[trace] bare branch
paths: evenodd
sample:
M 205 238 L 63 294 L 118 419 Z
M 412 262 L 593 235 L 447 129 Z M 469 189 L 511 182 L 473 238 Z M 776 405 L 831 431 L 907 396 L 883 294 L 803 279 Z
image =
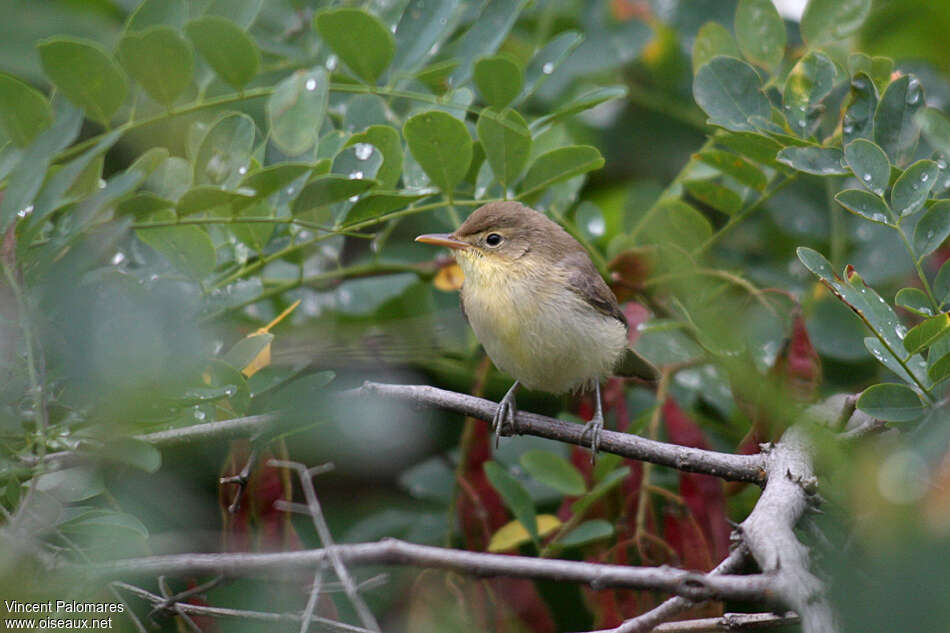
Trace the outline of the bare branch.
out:
M 279 418 L 278 414 L 269 413 L 200 424 L 174 429 L 135 436 L 135 438 L 161 448 L 209 440 L 231 439 L 245 437 L 259 433 L 274 424 Z
M 629 458 L 664 465 L 685 471 L 707 474 L 730 480 L 763 483 L 765 479 L 764 460 L 761 455 L 738 455 L 680 446 L 651 440 L 634 435 L 604 430 L 601 436 L 600 450 Z M 491 419 L 498 405 L 489 400 L 423 385 L 397 385 L 367 382 L 360 388 L 345 393 L 349 396 L 370 394 L 410 402 L 417 405 L 434 407 L 486 420 Z M 582 446 L 590 445 L 583 435 L 583 426 L 519 410 L 517 417 L 519 432 Z
M 619 587 L 662 591 L 696 600 L 720 599 L 762 601 L 773 593 L 771 575 L 765 574 L 744 576 L 728 575 L 711 575 L 666 567 L 640 567 L 474 552 L 414 544 L 394 539 L 386 539 L 373 543 L 336 545 L 330 548 L 274 553 L 238 553 L 169 555 L 119 560 L 82 567 L 100 577 L 151 576 L 162 574 L 223 574 L 227 576 L 248 576 L 311 569 L 329 560 L 329 549 L 346 565 L 406 565 L 450 570 L 481 577 L 505 576 L 582 583 L 598 589 Z
M 653 633 L 707 633 L 749 631 L 763 631 L 793 625 L 800 622 L 800 618 L 794 614 L 779 615 L 770 613 L 728 613 L 720 617 L 699 619 L 662 624 L 653 629 Z

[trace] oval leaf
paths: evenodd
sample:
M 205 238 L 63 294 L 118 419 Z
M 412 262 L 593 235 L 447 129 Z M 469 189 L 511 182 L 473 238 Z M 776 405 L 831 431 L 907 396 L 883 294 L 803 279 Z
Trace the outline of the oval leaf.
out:
M 550 151 L 538 157 L 529 169 L 522 183 L 520 197 L 525 197 L 542 190 L 553 184 L 604 166 L 604 160 L 597 148 L 590 146 L 567 146 Z
M 764 173 L 757 167 L 739 155 L 719 150 L 707 150 L 695 156 L 703 162 L 730 176 L 742 184 L 750 187 L 759 191 L 764 191 L 768 182 Z
M 378 181 L 372 180 L 351 178 L 341 175 L 326 175 L 307 183 L 293 202 L 293 215 L 297 215 L 318 209 L 333 203 L 342 201 L 366 191 L 376 185 Z
M 497 553 L 512 550 L 530 541 L 531 536 L 519 520 L 514 520 L 499 528 L 492 536 L 488 546 L 488 551 Z M 561 526 L 561 522 L 556 516 L 548 514 L 537 515 L 537 532 L 542 538 L 553 532 Z
M 741 54 L 734 38 L 728 29 L 714 20 L 706 23 L 699 29 L 694 42 L 692 53 L 692 63 L 694 75 L 705 64 L 716 56 L 728 56 L 738 58 Z
M 923 412 L 923 407 L 919 398 L 915 392 L 904 385 L 893 383 L 884 383 L 870 387 L 862 393 L 857 402 L 857 408 L 871 416 L 880 420 L 887 421 L 902 422 L 917 419 Z
M 891 225 L 889 209 L 882 198 L 867 191 L 856 189 L 850 189 L 839 192 L 835 197 L 836 201 L 851 212 L 877 223 Z
M 778 153 L 776 160 L 795 169 L 806 173 L 818 175 L 842 175 L 848 173 L 847 169 L 841 166 L 843 155 L 842 151 L 836 148 L 811 146 L 803 147 L 793 147 L 785 148 Z
M 532 144 L 531 134 L 525 121 L 514 109 L 503 113 L 494 109 L 487 109 L 482 112 L 477 124 L 477 132 L 487 159 L 497 180 L 507 189 L 519 177 L 527 162 Z
M 498 55 L 480 59 L 475 63 L 473 78 L 480 95 L 486 104 L 499 109 L 504 107 L 513 101 L 521 91 L 524 81 L 524 71 L 516 61 L 506 55 Z
M 582 545 L 598 541 L 612 536 L 614 532 L 613 526 L 608 521 L 601 519 L 593 519 L 582 523 L 556 542 L 560 547 L 570 547 Z
M 364 145 L 359 150 L 365 153 L 367 144 L 376 148 L 383 157 L 383 161 L 376 173 L 375 177 L 380 183 L 381 188 L 390 189 L 395 187 L 401 175 L 404 157 L 401 140 L 396 129 L 390 126 L 378 124 L 369 126 L 364 132 L 352 135 L 346 143 L 347 147 Z
M 903 288 L 897 292 L 895 299 L 895 304 L 920 316 L 929 317 L 934 315 L 934 311 L 929 299 L 923 291 L 917 288 Z
M 241 89 L 257 75 L 261 64 L 260 52 L 252 39 L 237 24 L 223 17 L 210 15 L 198 18 L 188 23 L 185 28 L 186 33 L 194 46 L 221 79 L 236 89 Z
M 395 50 L 395 41 L 391 32 L 374 16 L 361 9 L 351 8 L 341 8 L 319 12 L 314 19 L 314 25 L 323 40 L 358 77 L 369 83 L 375 83 L 378 78 L 387 68 L 392 60 Z
M 176 30 L 168 26 L 154 26 L 140 32 L 128 32 L 118 43 L 118 53 L 119 61 L 131 77 L 141 85 L 151 98 L 165 106 L 171 105 L 190 84 L 194 76 L 194 58 L 191 46 Z
M 842 121 L 842 135 L 845 143 L 849 143 L 858 138 L 874 139 L 874 117 L 878 102 L 877 92 L 874 84 L 869 75 L 862 72 L 853 77 L 845 111 Z
M 534 507 L 529 494 L 518 480 L 507 471 L 504 467 L 493 461 L 484 463 L 483 469 L 486 476 L 491 484 L 500 495 L 517 520 L 527 529 L 533 542 L 537 545 L 539 544 L 539 537 L 537 521 Z
M 813 132 L 824 110 L 818 107 L 820 103 L 830 92 L 833 86 L 837 72 L 834 63 L 824 55 L 812 51 L 798 61 L 786 79 L 783 97 L 784 113 L 793 132 L 804 138 Z
M 297 156 L 312 148 L 318 137 L 327 108 L 329 92 L 329 79 L 323 66 L 309 71 L 299 71 L 277 84 L 267 103 L 267 112 L 272 141 L 288 156 Z
M 893 164 L 902 166 L 910 156 L 917 143 L 919 129 L 915 119 L 916 114 L 925 105 L 920 81 L 908 75 L 904 75 L 891 82 L 883 94 L 874 114 L 874 140 L 887 154 Z
M 220 117 L 204 135 L 195 154 L 193 170 L 193 183 L 198 184 L 214 184 L 232 188 L 243 178 L 251 163 L 251 153 L 256 133 L 256 127 L 253 121 L 248 115 L 241 113 L 228 113 Z
M 915 354 L 928 348 L 938 340 L 942 338 L 950 332 L 950 316 L 946 313 L 941 313 L 923 321 L 909 330 L 904 339 L 904 346 L 910 354 Z
M 0 74 L 0 126 L 12 142 L 19 147 L 24 147 L 30 144 L 36 136 L 50 126 L 53 119 L 51 109 L 46 97 L 41 93 L 18 79 L 4 74 Z
M 950 235 L 950 200 L 941 200 L 929 208 L 921 217 L 916 227 L 914 235 L 914 244 L 917 257 L 922 257 L 929 254 L 938 248 Z M 946 293 L 937 293 L 937 299 L 946 299 Z
M 871 0 L 810 0 L 807 5 L 802 16 L 800 28 L 803 39 L 811 46 L 815 46 L 843 39 L 857 31 L 869 14 L 871 7 Z
M 693 86 L 694 97 L 697 103 L 708 115 L 710 124 L 734 131 L 757 131 L 749 121 L 750 116 L 770 117 L 771 107 L 768 100 L 762 91 L 760 78 L 753 68 L 741 60 L 729 57 L 720 56 L 714 58 L 700 68 L 694 79 Z
M 432 182 L 447 194 L 451 194 L 454 188 L 466 175 L 473 153 L 473 142 L 464 123 L 446 112 L 431 110 L 412 116 L 404 125 L 403 132 L 413 157 L 420 165 Z
M 746 59 L 770 71 L 774 69 L 783 59 L 787 36 L 784 22 L 771 0 L 740 0 L 737 6 L 734 25 L 739 48 Z
M 863 185 L 879 196 L 883 195 L 888 185 L 890 174 L 890 165 L 887 156 L 881 148 L 867 139 L 859 138 L 847 144 L 844 150 L 844 157 L 855 176 Z
M 72 102 L 85 110 L 87 116 L 104 125 L 108 125 L 109 121 L 125 100 L 128 90 L 126 77 L 119 66 L 102 46 L 95 42 L 70 38 L 50 38 L 37 45 L 44 73 L 61 92 Z
M 564 458 L 552 452 L 541 450 L 532 450 L 524 453 L 520 459 L 520 463 L 533 478 L 545 484 L 566 495 L 577 496 L 583 494 L 586 490 L 583 477 L 577 469 Z
M 891 206 L 895 213 L 902 217 L 912 214 L 922 208 L 937 178 L 938 170 L 936 163 L 929 160 L 919 160 L 908 167 L 900 177 L 895 181 L 891 194 Z
M 157 251 L 170 262 L 172 266 L 195 279 L 202 279 L 212 272 L 216 264 L 216 253 L 210 237 L 203 229 L 197 226 L 172 226 L 137 230 L 136 234 L 140 240 Z
M 933 285 L 933 291 L 938 301 L 944 303 L 950 300 L 950 259 L 942 264 L 935 278 Z

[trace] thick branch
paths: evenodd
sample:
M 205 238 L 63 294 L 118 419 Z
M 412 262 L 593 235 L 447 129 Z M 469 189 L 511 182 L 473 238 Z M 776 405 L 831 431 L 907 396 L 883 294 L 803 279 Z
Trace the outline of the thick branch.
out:
M 371 543 L 333 546 L 334 552 L 345 565 L 406 565 L 450 570 L 481 577 L 503 576 L 583 583 L 595 589 L 624 588 L 656 590 L 683 596 L 695 600 L 717 599 L 763 601 L 772 591 L 772 581 L 769 575 L 709 575 L 666 567 L 636 567 L 474 552 L 420 545 L 392 539 Z M 197 554 L 170 555 L 120 560 L 83 567 L 99 577 L 216 574 L 231 576 L 247 576 L 299 570 L 311 570 L 329 560 L 328 548 L 301 551 L 272 553 Z
M 794 614 L 779 615 L 770 613 L 727 613 L 720 617 L 665 623 L 653 629 L 651 633 L 705 633 L 751 631 L 761 631 L 779 628 L 786 629 L 791 625 L 799 623 L 800 619 Z
M 651 440 L 634 435 L 604 430 L 601 436 L 600 450 L 629 458 L 663 465 L 685 471 L 707 474 L 730 480 L 763 483 L 765 479 L 764 460 L 762 455 L 736 455 L 675 445 Z M 486 420 L 491 420 L 498 405 L 490 400 L 422 385 L 397 385 L 366 382 L 361 388 L 351 391 L 347 395 L 371 394 L 451 411 Z M 589 445 L 590 439 L 583 435 L 583 426 L 532 413 L 518 411 L 517 416 L 518 428 L 521 433 L 583 446 Z
M 794 527 L 809 507 L 816 483 L 811 459 L 814 449 L 806 428 L 799 424 L 787 430 L 778 444 L 765 450 L 766 467 L 769 474 L 768 483 L 750 515 L 739 525 L 739 532 L 762 571 L 775 576 L 774 594 L 778 600 L 798 613 L 801 618 L 803 633 L 830 633 L 837 630 L 834 615 L 826 597 L 822 582 L 811 573 L 808 549 L 796 538 Z

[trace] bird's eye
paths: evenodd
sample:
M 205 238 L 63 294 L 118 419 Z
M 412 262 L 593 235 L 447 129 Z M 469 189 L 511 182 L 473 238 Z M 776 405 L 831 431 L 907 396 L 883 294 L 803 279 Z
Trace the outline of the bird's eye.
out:
M 492 233 L 487 236 L 485 241 L 488 246 L 494 247 L 499 245 L 503 240 L 502 236 L 497 233 Z

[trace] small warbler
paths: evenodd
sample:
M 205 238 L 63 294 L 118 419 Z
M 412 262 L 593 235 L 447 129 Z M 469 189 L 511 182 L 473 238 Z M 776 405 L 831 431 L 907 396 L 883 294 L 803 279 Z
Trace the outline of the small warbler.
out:
M 495 365 L 516 380 L 497 407 L 492 423 L 497 436 L 503 430 L 517 434 L 515 393 L 519 385 L 556 394 L 593 388 L 596 396 L 596 414 L 584 428 L 584 435 L 590 434 L 593 453 L 597 452 L 604 421 L 599 383 L 609 375 L 633 376 L 652 381 L 659 377 L 656 367 L 627 347 L 627 321 L 616 300 L 581 244 L 550 218 L 515 201 L 488 203 L 473 212 L 454 233 L 419 235 L 415 241 L 451 248 L 465 277 L 460 294 L 461 310 Z

